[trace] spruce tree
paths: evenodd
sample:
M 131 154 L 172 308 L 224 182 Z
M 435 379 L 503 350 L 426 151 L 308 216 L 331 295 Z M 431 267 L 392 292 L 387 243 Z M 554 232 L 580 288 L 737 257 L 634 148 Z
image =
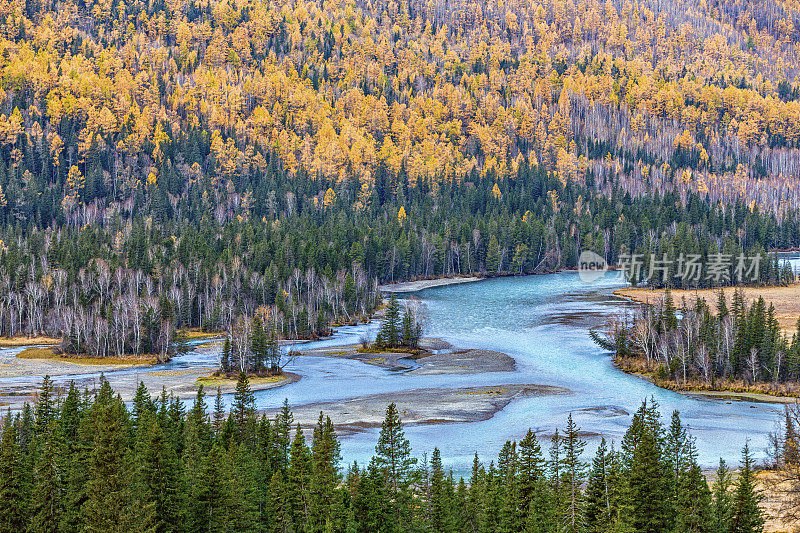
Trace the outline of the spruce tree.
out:
M 397 523 L 401 525 L 408 519 L 405 511 L 409 497 L 410 476 L 417 459 L 411 457 L 411 449 L 409 441 L 405 437 L 401 421 L 395 403 L 390 403 L 387 407 L 385 416 L 375 450 L 374 467 L 380 470 L 387 484 L 387 492 L 395 503 Z
M 226 529 L 230 519 L 229 510 L 231 506 L 229 489 L 230 485 L 229 476 L 232 469 L 229 460 L 229 455 L 220 445 L 214 444 L 201 465 L 201 474 L 196 478 L 200 484 L 194 489 L 195 496 L 189 508 L 189 517 L 188 521 L 193 531 L 222 531 Z
M 140 418 L 148 411 L 155 411 L 155 405 L 143 381 L 140 381 L 133 398 L 133 409 L 131 415 L 132 429 L 136 431 Z
M 605 440 L 603 437 L 593 460 L 586 489 L 586 508 L 585 512 L 587 531 L 600 533 L 608 529 L 612 520 L 609 492 L 609 465 L 610 459 Z
M 585 478 L 585 472 L 586 466 L 581 459 L 585 443 L 579 436 L 579 429 L 574 422 L 571 412 L 568 416 L 567 426 L 563 439 L 563 468 L 564 488 L 567 498 L 563 516 L 563 530 L 571 532 L 583 531 L 584 526 L 584 502 L 581 488 Z
M 727 316 L 729 312 L 727 304 L 727 299 L 723 288 L 719 288 L 718 292 L 717 303 L 717 318 L 720 322 Z
M 238 378 L 234 394 L 234 398 L 231 413 L 235 421 L 240 439 L 248 439 L 252 438 L 254 432 L 256 419 L 255 398 L 254 394 L 250 387 L 247 375 L 242 371 Z
M 340 448 L 333 424 L 329 417 L 325 417 L 320 413 L 317 425 L 314 429 L 311 452 L 311 471 L 309 505 L 309 519 L 313 530 L 322 531 L 337 524 L 341 525 L 343 517 L 343 510 L 339 502 L 339 496 L 337 490 L 341 477 L 339 464 L 341 460 Z
M 152 517 L 151 510 L 134 501 L 131 484 L 133 469 L 129 457 L 127 414 L 121 399 L 110 397 L 110 387 L 106 394 L 101 384 L 101 391 L 93 407 L 93 427 L 95 434 L 89 465 L 89 476 L 87 484 L 87 500 L 82 507 L 84 528 L 88 531 L 106 532 L 139 530 L 147 527 Z
M 287 494 L 286 484 L 281 470 L 277 470 L 271 477 L 268 490 L 267 503 L 267 507 L 270 512 L 270 518 L 263 522 L 265 526 L 265 531 L 269 533 L 289 533 L 294 531 L 292 520 L 292 511 L 288 493 Z
M 251 342 L 250 351 L 251 354 L 250 367 L 254 372 L 259 372 L 264 369 L 268 354 L 267 341 L 267 337 L 261 317 L 257 314 L 254 318 L 252 324 L 252 329 L 250 341 Z
M 402 321 L 402 328 L 401 343 L 404 347 L 411 348 L 417 348 L 419 343 L 419 339 L 418 324 L 410 308 L 405 310 Z
M 58 532 L 63 515 L 65 501 L 64 496 L 65 486 L 63 476 L 63 464 L 71 458 L 65 455 L 59 427 L 57 420 L 51 418 L 47 426 L 37 439 L 37 456 L 34 465 L 33 486 L 30 502 L 30 518 L 29 531 L 40 533 Z
M 303 432 L 299 424 L 295 427 L 295 433 L 291 443 L 289 465 L 287 472 L 287 490 L 291 511 L 291 519 L 296 530 L 306 530 L 310 527 L 309 516 L 309 492 L 312 466 L 310 452 L 305 440 Z
M 220 368 L 222 373 L 226 374 L 231 371 L 231 363 L 230 359 L 231 355 L 231 347 L 230 338 L 226 335 L 223 345 L 220 362 Z
M 401 322 L 399 304 L 396 294 L 392 293 L 386 308 L 385 316 L 381 325 L 376 339 L 376 343 L 379 347 L 390 348 L 394 348 L 400 345 L 402 339 Z
M 266 342 L 266 354 L 270 372 L 280 372 L 281 351 L 277 336 L 277 332 L 274 326 L 270 328 L 268 339 Z
M 230 469 L 226 476 L 227 489 L 228 495 L 227 504 L 228 522 L 225 529 L 232 532 L 248 533 L 259 529 L 259 515 L 256 486 L 256 464 L 246 444 L 242 443 L 238 445 L 232 444 L 228 452 Z
M 288 399 L 284 399 L 283 406 L 276 416 L 274 424 L 275 440 L 275 457 L 273 461 L 274 466 L 280 470 L 287 471 L 289 464 L 289 460 L 291 440 L 291 431 L 294 418 L 288 403 Z
M 526 511 L 529 505 L 534 499 L 544 489 L 545 467 L 545 461 L 542 455 L 542 449 L 534 432 L 529 428 L 526 434 L 519 444 L 519 455 L 520 495 L 522 499 L 522 504 Z
M 653 532 L 671 529 L 674 515 L 671 488 L 668 475 L 669 470 L 662 457 L 662 441 L 661 428 L 654 402 L 649 405 L 645 402 L 637 412 L 623 440 L 623 450 L 626 456 L 627 478 L 631 524 L 638 531 Z
M 12 422 L 12 416 L 9 410 L 3 421 L 2 434 L 0 440 L 0 531 L 24 531 L 28 518 L 27 504 L 29 500 L 29 496 L 26 491 L 22 469 L 21 451 L 17 441 L 17 429 Z
M 212 424 L 216 435 L 218 436 L 221 430 L 225 420 L 225 407 L 222 398 L 221 387 L 217 387 L 214 408 Z
M 51 421 L 57 415 L 57 411 L 53 394 L 53 382 L 47 374 L 43 379 L 36 401 L 35 416 L 36 425 L 35 429 L 37 434 L 43 434 L 47 429 Z
M 434 448 L 431 460 L 431 470 L 430 483 L 427 498 L 429 510 L 428 512 L 429 520 L 429 525 L 432 531 L 439 533 L 448 532 L 452 530 L 453 523 L 452 518 L 451 508 L 453 488 L 450 482 L 448 491 L 448 483 L 442 464 L 440 452 L 438 448 Z
M 481 529 L 485 519 L 486 476 L 485 470 L 476 453 L 474 457 L 473 462 L 467 497 L 468 520 L 470 530 L 476 531 Z
M 350 515 L 348 521 L 347 531 L 352 531 L 358 533 L 370 533 L 379 532 L 384 533 L 401 531 L 400 525 L 395 522 L 395 517 L 389 505 L 390 497 L 386 491 L 387 485 L 381 470 L 371 462 L 366 471 L 359 472 L 356 476 L 351 476 L 351 481 L 356 487 L 352 498 Z
M 141 422 L 136 441 L 135 455 L 136 459 L 136 478 L 134 498 L 146 506 L 152 506 L 156 523 L 154 529 L 157 533 L 181 531 L 184 519 L 184 505 L 182 489 L 182 473 L 178 458 L 173 448 L 153 414 L 146 414 Z
M 679 490 L 676 505 L 676 530 L 688 533 L 697 533 L 712 532 L 712 503 L 711 494 L 706 480 L 700 468 L 696 463 L 692 462 L 688 469 L 680 474 L 678 481 Z
M 746 442 L 742 452 L 742 467 L 737 477 L 732 505 L 732 515 L 730 525 L 730 533 L 758 533 L 763 531 L 764 522 L 763 511 L 758 507 L 763 498 L 756 486 L 755 475 L 753 468 L 753 457 Z
M 711 526 L 710 531 L 713 533 L 722 533 L 730 531 L 733 505 L 731 490 L 731 474 L 724 460 L 720 459 L 719 465 L 716 474 L 716 478 L 712 487 L 712 494 L 713 500 L 711 510 Z

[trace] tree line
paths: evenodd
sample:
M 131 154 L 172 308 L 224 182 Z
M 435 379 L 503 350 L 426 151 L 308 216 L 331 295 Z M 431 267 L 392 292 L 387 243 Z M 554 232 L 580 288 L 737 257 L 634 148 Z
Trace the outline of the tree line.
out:
M 128 220 L 119 217 L 82 227 L 40 227 L 32 223 L 0 226 L 0 334 L 61 337 L 63 352 L 107 356 L 156 352 L 166 358 L 174 348 L 175 329 L 198 328 L 214 332 L 228 331 L 239 317 L 265 312 L 281 338 L 311 338 L 325 334 L 331 325 L 351 323 L 367 317 L 376 308 L 378 283 L 431 276 L 525 274 L 574 267 L 582 250 L 594 250 L 614 265 L 626 249 L 643 256 L 647 273 L 649 257 L 697 254 L 704 260 L 719 253 L 765 257 L 754 283 L 781 283 L 787 278 L 767 250 L 800 246 L 795 215 L 778 218 L 738 203 L 728 206 L 711 205 L 691 193 L 684 208 L 677 193 L 634 197 L 617 189 L 608 197 L 576 184 L 562 184 L 552 172 L 523 163 L 516 175 L 499 183 L 474 173 L 474 181 L 440 186 L 435 198 L 424 185 L 412 188 L 407 184 L 363 212 L 352 212 L 346 199 L 358 193 L 350 184 L 340 184 L 327 206 L 313 202 L 319 183 L 294 181 L 276 168 L 259 177 L 259 195 L 254 197 L 249 218 L 221 221 L 204 211 L 212 204 L 180 200 L 174 211 L 159 215 L 150 204 L 140 204 L 143 214 Z M 716 280 L 705 277 L 691 283 L 701 286 L 736 282 L 733 263 L 728 277 Z
M 800 326 L 790 337 L 781 330 L 774 306 L 760 297 L 748 303 L 739 289 L 734 289 L 730 305 L 724 291 L 720 289 L 713 307 L 702 297 L 681 302 L 680 317 L 668 288 L 662 298 L 657 304 L 639 306 L 631 313 L 612 317 L 604 327 L 591 331 L 592 338 L 602 347 L 610 351 L 623 368 L 635 368 L 638 364 L 659 379 L 685 386 L 699 383 L 707 387 L 724 386 L 727 381 L 737 380 L 747 385 L 777 385 L 797 382 L 800 376 Z
M 274 418 L 258 414 L 246 375 L 240 374 L 230 412 L 225 414 L 219 391 L 210 414 L 202 386 L 190 407 L 166 392 L 152 398 L 142 383 L 129 407 L 104 379 L 96 392 L 80 391 L 72 383 L 66 391 L 57 391 L 46 377 L 34 404 L 3 417 L 0 438 L 0 527 L 2 531 L 137 531 L 160 532 L 195 531 L 354 531 L 513 532 L 524 531 L 761 532 L 763 521 L 751 452 L 744 446 L 742 467 L 734 477 L 722 461 L 711 488 L 697 463 L 695 445 L 676 411 L 665 428 L 655 401 L 642 403 L 618 448 L 602 440 L 591 463 L 586 461 L 581 433 L 570 415 L 563 431 L 556 431 L 548 445 L 530 429 L 519 442 L 508 441 L 488 466 L 476 456 L 469 479 L 458 478 L 445 468 L 438 447 L 420 459 L 413 456 L 395 404 L 389 404 L 370 463 L 343 467 L 339 441 L 332 421 L 321 413 L 312 429 L 296 425 L 287 402 Z

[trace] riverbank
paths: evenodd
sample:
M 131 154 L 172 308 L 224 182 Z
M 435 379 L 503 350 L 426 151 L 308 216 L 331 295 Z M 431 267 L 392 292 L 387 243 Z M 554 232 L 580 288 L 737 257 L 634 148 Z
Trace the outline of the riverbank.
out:
M 103 372 L 109 372 L 118 370 L 150 367 L 153 361 L 104 358 L 80 358 L 62 357 L 55 355 L 48 349 L 33 348 L 21 349 L 6 348 L 0 351 L 0 378 L 8 378 L 41 377 L 46 375 L 57 376 Z M 37 352 L 31 356 L 25 356 L 19 357 L 19 353 L 30 350 Z M 51 353 L 45 355 L 45 350 Z
M 475 282 L 486 278 L 471 276 L 465 276 L 463 277 L 446 277 L 399 282 L 381 285 L 377 288 L 381 291 L 389 293 L 396 293 L 415 292 L 430 288 L 457 284 Z
M 215 391 L 218 387 L 222 394 L 234 393 L 239 378 L 228 378 L 210 373 L 197 378 L 194 387 L 189 387 L 187 394 L 195 395 L 197 389 L 201 384 L 207 391 Z M 297 374 L 289 372 L 283 372 L 279 375 L 261 377 L 257 376 L 247 378 L 251 390 L 254 391 L 266 390 L 281 387 L 299 381 L 302 377 Z
M 22 359 L 47 360 L 56 361 L 73 364 L 96 366 L 105 366 L 112 365 L 116 367 L 121 367 L 144 366 L 153 365 L 158 363 L 158 356 L 151 354 L 99 357 L 94 357 L 71 354 L 56 354 L 52 348 L 44 347 L 35 346 L 28 347 L 19 352 L 16 357 Z
M 507 385 L 444 389 L 436 388 L 414 389 L 391 393 L 361 396 L 339 401 L 314 403 L 292 407 L 294 421 L 305 427 L 311 427 L 316 424 L 320 411 L 330 417 L 340 434 L 344 435 L 379 427 L 384 420 L 387 404 L 394 402 L 405 426 L 473 422 L 488 420 L 515 399 L 539 396 L 569 394 L 570 390 L 560 387 L 530 384 L 524 385 Z M 278 413 L 278 408 L 265 411 L 270 417 Z
M 800 386 L 788 384 L 761 383 L 750 385 L 745 384 L 743 380 L 726 380 L 721 383 L 716 383 L 713 387 L 699 380 L 692 380 L 685 384 L 675 381 L 658 378 L 654 370 L 647 368 L 644 360 L 640 358 L 627 358 L 623 360 L 615 359 L 614 366 L 623 372 L 635 376 L 663 389 L 672 391 L 686 396 L 719 400 L 782 404 L 792 404 L 800 401 Z

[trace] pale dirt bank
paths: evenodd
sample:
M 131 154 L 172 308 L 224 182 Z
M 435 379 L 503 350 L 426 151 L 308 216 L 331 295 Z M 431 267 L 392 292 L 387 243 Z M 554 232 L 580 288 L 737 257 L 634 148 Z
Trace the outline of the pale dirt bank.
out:
M 377 288 L 383 292 L 416 292 L 424 289 L 442 286 L 479 281 L 485 278 L 473 277 L 454 277 L 452 278 L 441 278 L 426 280 L 420 280 L 394 283 L 390 284 L 381 285 Z
M 329 417 L 341 433 L 350 433 L 380 427 L 385 415 L 387 405 L 392 402 L 396 404 L 401 418 L 406 425 L 415 425 L 472 422 L 487 420 L 503 409 L 508 403 L 517 398 L 562 394 L 569 394 L 570 390 L 559 387 L 527 384 L 514 384 L 450 389 L 427 388 L 364 396 L 329 402 L 322 402 L 292 407 L 295 422 L 307 427 L 313 426 L 317 421 L 321 411 Z M 274 416 L 279 409 L 266 410 L 267 415 Z
M 19 358 L 16 354 L 24 349 L 22 345 L 19 347 L 0 351 L 0 378 L 50 375 L 52 377 L 73 374 L 81 374 L 97 372 L 107 372 L 138 367 L 144 368 L 151 365 L 145 364 L 116 364 L 112 363 L 104 364 L 98 361 L 98 364 L 85 364 L 64 359 L 54 358 L 37 359 Z
M 301 356 L 329 357 L 350 359 L 392 370 L 405 371 L 409 374 L 479 374 L 490 372 L 510 372 L 516 369 L 514 358 L 497 351 L 475 349 L 451 350 L 449 344 L 439 339 L 424 339 L 420 346 L 430 350 L 441 350 L 440 353 L 423 353 L 419 355 L 400 352 L 370 353 L 359 352 L 360 345 L 350 345 L 328 348 L 319 348 L 299 351 Z
M 756 403 L 794 404 L 800 402 L 800 398 L 789 396 L 781 396 L 749 392 L 713 391 L 675 391 L 687 396 L 691 396 L 709 398 L 717 400 L 734 401 L 743 401 Z
M 108 365 L 80 365 L 64 361 L 45 359 L 20 359 L 15 356 L 16 351 L 0 351 L 0 378 L 20 378 L 0 381 L 0 406 L 15 409 L 32 400 L 39 389 L 43 376 L 50 375 L 54 380 L 58 393 L 63 393 L 72 379 L 80 390 L 87 388 L 91 391 L 100 386 L 97 374 L 102 372 L 114 390 L 126 401 L 132 400 L 139 383 L 143 382 L 152 395 L 159 395 L 163 389 L 181 398 L 193 398 L 196 394 L 199 383 L 203 383 L 206 393 L 211 397 L 219 384 L 223 393 L 232 393 L 235 387 L 235 381 L 230 380 L 198 382 L 198 378 L 207 378 L 216 368 L 216 358 L 210 358 L 207 364 L 188 367 L 161 368 L 150 365 L 138 366 Z M 262 390 L 280 387 L 300 380 L 300 375 L 286 372 L 283 379 L 275 381 L 254 379 L 250 389 Z M 194 348 L 199 351 L 219 351 L 218 343 L 211 343 Z

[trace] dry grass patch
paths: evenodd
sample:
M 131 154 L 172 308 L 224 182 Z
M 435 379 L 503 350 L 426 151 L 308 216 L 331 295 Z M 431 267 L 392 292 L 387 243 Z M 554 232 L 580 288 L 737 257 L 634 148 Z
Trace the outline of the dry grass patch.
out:
M 787 332 L 793 332 L 800 316 L 800 284 L 776 287 L 739 287 L 744 296 L 745 300 L 749 302 L 755 300 L 760 296 L 764 298 L 768 306 L 771 302 L 775 308 L 776 317 L 782 329 Z M 719 288 L 713 289 L 685 290 L 672 289 L 672 295 L 676 306 L 680 306 L 685 297 L 687 304 L 691 303 L 698 297 L 704 298 L 711 309 L 716 313 L 716 305 Z M 656 304 L 663 298 L 664 289 L 626 288 L 613 291 L 617 295 L 638 302 Z M 729 306 L 732 299 L 734 287 L 725 287 L 724 290 Z
M 184 335 L 186 339 L 190 340 L 205 339 L 211 339 L 221 337 L 221 333 L 213 333 L 205 332 L 197 328 L 192 328 L 190 329 L 184 329 L 179 331 Z
M 237 384 L 238 378 L 230 378 L 212 373 L 207 375 L 198 377 L 196 381 L 199 386 L 201 384 L 205 387 L 233 387 Z M 277 383 L 286 379 L 289 379 L 284 375 L 274 375 L 272 376 L 248 376 L 248 380 L 251 386 L 253 385 Z
M 56 338 L 44 336 L 26 337 L 28 336 L 17 336 L 13 337 L 0 337 L 0 347 L 14 347 L 32 345 L 56 345 L 61 342 L 61 338 Z
M 155 355 L 146 354 L 137 356 L 105 357 L 94 357 L 64 354 L 55 354 L 51 348 L 32 347 L 21 351 L 16 357 L 24 359 L 43 359 L 75 364 L 90 365 L 149 365 L 156 364 L 158 361 Z

